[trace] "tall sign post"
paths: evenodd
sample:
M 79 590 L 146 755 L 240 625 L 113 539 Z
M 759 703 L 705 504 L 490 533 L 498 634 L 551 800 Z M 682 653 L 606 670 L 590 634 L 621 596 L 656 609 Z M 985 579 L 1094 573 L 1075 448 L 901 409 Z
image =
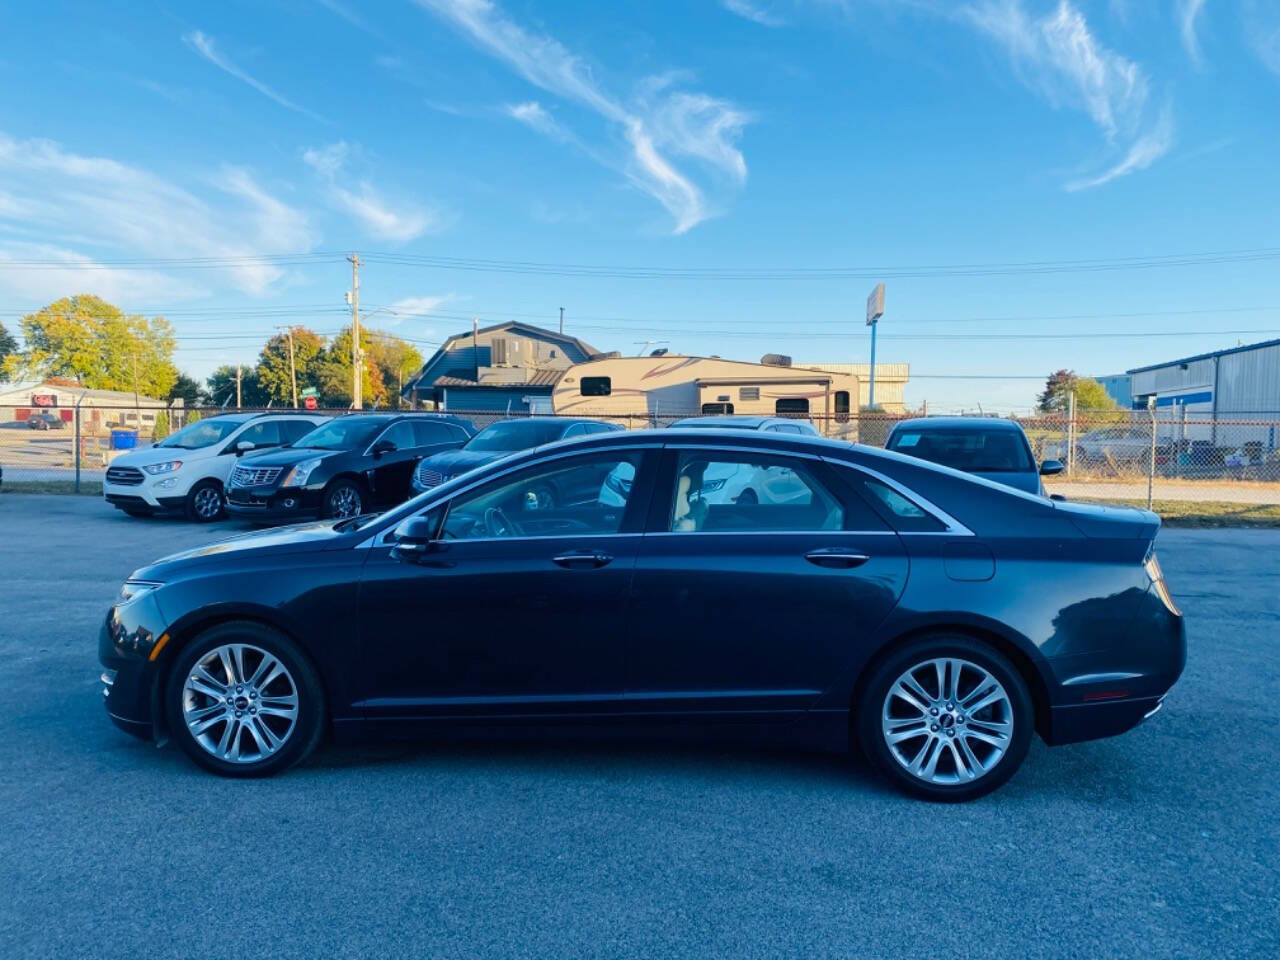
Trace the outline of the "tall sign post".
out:
M 868 401 L 868 407 L 874 411 L 875 407 L 875 392 L 876 334 L 878 320 L 884 315 L 885 297 L 885 288 L 883 283 L 878 283 L 867 299 L 866 324 L 871 327 L 870 371 Z

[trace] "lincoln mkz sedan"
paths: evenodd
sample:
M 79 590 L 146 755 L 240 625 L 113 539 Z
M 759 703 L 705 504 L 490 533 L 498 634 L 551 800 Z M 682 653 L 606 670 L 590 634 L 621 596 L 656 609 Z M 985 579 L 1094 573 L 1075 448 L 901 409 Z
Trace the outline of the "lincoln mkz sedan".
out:
M 1149 512 L 1054 502 L 917 459 L 819 438 L 703 429 L 606 433 L 517 454 L 453 479 L 387 513 L 252 533 L 172 556 L 134 572 L 106 617 L 100 640 L 106 710 L 119 726 L 142 737 L 174 740 L 195 762 L 221 775 L 273 774 L 304 758 L 327 734 L 335 739 L 572 733 L 721 736 L 839 750 L 858 744 L 884 776 L 921 797 L 960 801 L 992 790 L 1016 772 L 1035 732 L 1051 745 L 1121 734 L 1155 712 L 1185 666 L 1184 627 L 1153 552 L 1159 520 Z M 788 472 L 805 493 L 780 501 L 731 499 L 704 479 L 731 470 Z M 602 486 L 594 500 L 531 510 L 528 490 L 584 476 Z

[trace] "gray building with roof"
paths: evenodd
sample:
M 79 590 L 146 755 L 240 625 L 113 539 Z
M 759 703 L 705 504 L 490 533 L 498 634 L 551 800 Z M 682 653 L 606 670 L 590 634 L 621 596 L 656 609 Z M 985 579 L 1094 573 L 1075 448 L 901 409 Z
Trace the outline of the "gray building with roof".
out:
M 404 386 L 403 395 L 409 399 L 434 403 L 439 408 L 467 412 L 530 413 L 549 412 L 551 392 L 566 368 L 599 355 L 595 348 L 576 337 L 521 322 L 508 322 L 479 328 L 449 337 Z

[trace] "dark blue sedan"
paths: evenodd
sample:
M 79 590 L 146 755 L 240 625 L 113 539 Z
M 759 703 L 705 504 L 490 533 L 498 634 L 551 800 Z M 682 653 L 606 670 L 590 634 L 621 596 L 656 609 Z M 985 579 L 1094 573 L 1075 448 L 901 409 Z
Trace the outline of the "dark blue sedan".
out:
M 100 641 L 106 709 L 118 726 L 145 738 L 172 738 L 195 762 L 221 775 L 273 774 L 304 758 L 329 730 L 337 738 L 578 732 L 739 738 L 841 751 L 859 743 L 874 765 L 898 786 L 925 798 L 962 801 L 993 789 L 1015 774 L 1035 733 L 1051 745 L 1121 734 L 1155 712 L 1185 666 L 1184 627 L 1155 557 L 1158 518 L 1147 511 L 1058 503 L 905 456 L 816 438 L 706 429 L 611 432 L 520 453 L 465 474 L 386 514 L 298 526 L 240 537 L 166 558 L 133 573 L 104 621 Z M 802 493 L 746 502 L 707 479 L 743 469 Z M 598 497 L 530 510 L 530 489 L 600 484 Z

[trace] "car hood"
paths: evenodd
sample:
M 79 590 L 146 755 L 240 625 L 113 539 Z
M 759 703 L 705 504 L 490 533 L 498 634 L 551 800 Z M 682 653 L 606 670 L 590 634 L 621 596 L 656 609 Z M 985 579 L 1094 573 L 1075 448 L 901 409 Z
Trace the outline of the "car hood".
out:
M 313 448 L 272 448 L 260 451 L 250 451 L 239 458 L 239 462 L 259 467 L 276 466 L 289 467 L 306 460 L 317 459 L 324 459 L 350 452 L 343 450 L 324 450 Z
M 1019 472 L 984 472 L 976 471 L 971 475 L 1033 494 L 1040 494 L 1042 490 L 1040 477 L 1038 473 L 1025 471 Z
M 447 478 L 459 475 L 507 456 L 514 451 L 468 451 L 463 448 L 434 454 L 422 460 L 420 466 L 437 471 Z
M 128 453 L 112 458 L 111 465 L 116 466 L 140 468 L 151 464 L 174 461 L 187 461 L 205 458 L 220 448 L 220 443 L 196 449 L 186 449 L 175 447 L 159 447 L 153 446 Z
M 307 553 L 334 547 L 349 536 L 349 532 L 338 532 L 334 520 L 316 521 L 249 532 L 166 556 L 134 572 L 130 579 L 152 580 L 163 583 L 190 566 L 199 564 L 211 558 L 226 558 L 233 554 L 254 553 L 259 555 Z

